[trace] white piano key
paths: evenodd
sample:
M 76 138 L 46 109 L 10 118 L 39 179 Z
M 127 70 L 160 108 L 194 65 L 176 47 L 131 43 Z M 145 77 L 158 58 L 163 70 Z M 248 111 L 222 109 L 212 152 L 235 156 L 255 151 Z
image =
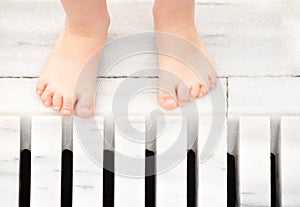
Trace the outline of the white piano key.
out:
M 198 199 L 197 206 L 202 207 L 202 206 L 217 207 L 227 206 L 227 143 L 227 136 L 226 123 L 224 126 L 223 131 L 219 140 L 217 147 L 212 155 L 204 162 L 200 162 L 200 157 L 204 144 L 205 144 L 211 129 L 212 117 L 210 116 L 200 116 L 199 119 L 198 142 L 198 159 L 199 163 L 198 168 L 199 168 L 198 173 L 199 178 L 198 181 Z
M 1 117 L 0 120 L 0 181 L 0 205 L 7 207 L 16 207 L 20 205 L 18 205 L 19 183 L 19 171 L 20 149 L 20 121 L 19 117 Z
M 103 185 L 102 187 L 103 179 L 103 169 L 100 162 L 103 160 L 103 145 L 104 143 L 100 136 L 104 137 L 103 136 L 103 118 L 99 117 L 87 119 L 81 119 L 75 116 L 76 122 L 74 126 L 73 151 L 73 207 L 80 207 L 84 206 L 99 207 L 103 206 Z M 91 157 L 92 154 L 96 155 L 98 157 Z M 83 147 L 85 146 L 90 148 L 88 149 Z M 87 150 L 93 150 L 88 152 Z
M 42 206 L 47 207 L 60 207 L 61 171 L 61 166 L 62 144 L 61 117 L 47 117 L 37 116 L 32 118 L 32 125 L 31 148 L 31 207 L 38 207 Z
M 167 117 L 164 127 L 161 119 L 158 120 L 158 135 L 156 144 L 157 154 L 157 176 L 156 207 L 169 207 L 178 206 L 183 207 L 187 206 L 187 155 L 186 157 L 187 149 L 187 122 L 185 119 L 183 120 L 179 117 Z M 166 153 L 167 150 L 172 147 L 176 142 L 180 148 L 176 148 L 178 149 L 172 153 Z M 166 163 L 168 164 L 172 163 L 172 167 L 166 169 L 167 167 Z M 160 136 L 159 135 L 159 130 L 163 130 Z M 181 136 L 180 135 L 180 130 L 183 130 Z
M 239 178 L 239 198 L 241 206 L 270 206 L 270 197 L 271 193 L 270 184 L 270 147 L 271 149 L 270 140 L 270 122 L 269 118 L 265 117 L 240 117 L 239 134 L 238 158 Z
M 117 118 L 121 121 L 115 124 L 115 189 L 114 193 L 115 197 L 115 207 L 131 206 L 132 207 L 141 207 L 145 205 L 145 152 L 146 148 L 145 144 L 146 138 L 145 130 L 146 128 L 145 123 L 145 119 L 142 117 L 135 117 L 133 116 L 129 118 L 131 123 L 134 128 L 130 130 L 131 129 L 119 130 L 118 124 L 124 124 L 122 116 Z M 138 164 L 133 161 L 129 163 L 124 163 L 124 159 L 121 158 L 124 156 L 134 159 L 142 158 L 143 161 L 139 162 Z M 141 133 L 141 137 L 132 136 L 133 132 L 135 130 L 145 133 Z M 125 174 L 127 172 L 123 170 L 125 166 L 129 168 L 135 169 Z
M 285 117 L 281 119 L 281 131 L 279 155 L 279 161 L 281 188 L 281 205 L 279 205 L 283 207 L 294 206 L 300 206 L 300 176 L 299 178 L 300 172 L 299 164 L 300 162 L 300 156 L 299 152 L 300 146 L 300 117 Z

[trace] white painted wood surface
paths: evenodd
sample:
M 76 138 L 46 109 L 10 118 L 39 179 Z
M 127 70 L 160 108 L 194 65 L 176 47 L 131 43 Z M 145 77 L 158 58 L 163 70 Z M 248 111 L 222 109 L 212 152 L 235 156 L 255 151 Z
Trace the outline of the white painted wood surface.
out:
M 54 115 L 60 115 L 59 113 L 55 112 L 50 108 L 44 106 L 35 91 L 35 87 L 37 79 L 19 79 L 15 78 L 9 79 L 5 78 L 0 80 L 0 97 L 5 97 L 5 99 L 0 102 L 0 114 L 7 115 L 23 114 Z M 124 78 L 116 79 L 103 79 L 97 91 L 97 103 L 96 114 L 103 114 L 112 111 L 112 104 L 115 93 L 124 81 L 128 80 L 137 85 L 142 83 L 151 86 L 157 86 L 158 79 L 148 78 L 132 78 L 128 79 Z M 132 92 L 128 112 L 130 114 L 144 115 L 154 110 L 162 110 L 157 101 L 157 91 L 144 91 L 138 94 Z M 196 100 L 199 114 L 212 114 L 212 106 L 209 95 Z M 216 87 L 222 87 L 226 95 L 226 79 L 220 79 L 221 84 Z M 171 111 L 163 111 L 168 114 L 180 114 L 176 109 Z M 121 94 L 121 98 L 129 98 L 125 95 Z
M 103 160 L 103 155 L 104 143 L 100 136 L 103 136 L 103 118 L 98 116 L 94 119 L 88 119 L 84 120 L 79 118 L 74 121 L 73 148 L 73 207 L 92 206 L 96 206 L 100 207 L 103 206 L 103 169 L 101 165 L 101 152 L 102 154 L 102 162 Z M 87 151 L 86 146 L 93 151 Z M 99 156 L 97 157 L 92 157 L 92 155 Z
M 206 206 L 216 207 L 227 206 L 227 143 L 227 136 L 226 123 L 218 143 L 215 150 L 208 160 L 202 163 L 202 162 L 197 165 L 199 169 L 198 178 L 198 187 L 197 206 L 201 207 Z M 211 128 L 212 116 L 199 116 L 198 143 L 198 162 L 200 162 L 200 155 L 204 145 L 208 137 Z
M 0 170 L 0 202 L 1 206 L 12 207 L 16 207 L 20 205 L 18 205 L 19 197 L 19 172 L 20 150 L 20 121 L 19 117 L 5 117 L 3 115 L 0 119 Z
M 239 171 L 238 175 L 239 191 L 239 203 L 241 207 L 250 206 L 270 206 L 271 185 L 270 182 L 270 138 L 270 119 L 266 117 L 241 117 L 239 125 L 239 133 L 238 156 L 238 167 Z
M 280 136 L 279 161 L 279 172 L 281 191 L 281 201 L 280 203 L 282 207 L 295 206 L 300 206 L 300 187 L 299 189 L 300 183 L 300 167 L 299 169 L 300 156 L 299 152 L 300 146 L 300 117 L 282 117 L 281 120 Z
M 38 207 L 42 206 L 49 207 L 59 207 L 61 203 L 60 197 L 61 193 L 61 168 L 62 146 L 62 142 L 61 117 L 35 116 L 37 117 L 32 117 L 32 125 L 31 148 L 31 207 Z
M 272 77 L 251 77 L 249 78 L 230 78 L 228 81 L 228 116 L 233 117 L 237 117 L 243 115 L 251 115 L 249 116 L 258 115 L 277 115 L 275 116 L 288 115 L 295 116 L 300 115 L 300 98 L 299 94 L 300 84 L 300 77 L 291 78 L 293 77 L 270 78 Z
M 123 129 L 122 125 L 126 124 L 122 117 L 116 117 L 115 120 L 118 119 L 120 120 L 119 124 L 115 123 L 115 190 L 114 192 L 115 198 L 114 202 L 116 207 L 130 206 L 135 207 L 145 206 L 145 161 L 146 137 L 145 133 L 141 137 L 137 137 L 134 132 L 136 130 L 141 132 L 145 132 L 146 128 L 145 123 L 145 119 L 142 117 L 131 117 L 131 123 L 134 128 L 132 129 L 126 127 Z M 128 162 L 124 161 L 123 157 L 128 157 Z M 139 162 L 134 161 L 137 159 L 143 159 L 143 161 Z M 126 169 L 130 169 L 128 174 Z
M 167 207 L 178 206 L 183 207 L 187 206 L 187 138 L 187 120 L 176 117 L 166 117 L 166 122 L 164 123 L 162 118 L 158 120 L 156 147 L 157 153 L 157 158 L 156 162 L 157 166 L 157 177 L 156 200 L 156 207 Z M 178 146 L 176 151 L 170 152 L 166 152 L 175 144 Z M 182 129 L 182 136 L 180 136 L 180 132 Z M 172 163 L 172 166 L 168 165 Z
M 300 75 L 299 63 L 300 42 L 298 37 L 300 26 L 298 16 L 300 9 L 299 0 L 281 1 L 273 0 L 257 1 L 219 0 L 215 2 L 207 1 L 199 1 L 196 5 L 196 22 L 200 35 L 211 53 L 216 63 L 219 76 L 267 76 Z M 0 76 L 24 76 L 37 77 L 48 54 L 55 43 L 56 39 L 63 24 L 65 15 L 59 1 L 44 1 L 40 0 L 30 1 L 2 0 L 0 10 L 1 17 L 0 22 L 1 31 L 0 66 Z M 149 0 L 141 1 L 130 1 L 117 0 L 108 2 L 111 15 L 111 27 L 109 33 L 109 40 L 122 36 L 140 32 L 153 31 L 153 20 L 151 11 L 153 2 Z M 126 76 L 131 74 L 140 67 L 133 67 L 129 60 L 113 68 L 109 76 Z M 143 55 L 138 62 L 145 68 L 155 64 L 154 59 Z

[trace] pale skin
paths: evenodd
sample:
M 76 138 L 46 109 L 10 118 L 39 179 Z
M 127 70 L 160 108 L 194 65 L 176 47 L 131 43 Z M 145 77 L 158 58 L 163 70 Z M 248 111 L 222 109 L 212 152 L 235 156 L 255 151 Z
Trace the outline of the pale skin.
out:
M 37 84 L 36 91 L 44 105 L 50 107 L 66 116 L 73 114 L 74 110 L 78 116 L 85 118 L 92 116 L 95 108 L 95 98 L 97 67 L 100 55 L 99 48 L 102 48 L 106 40 L 110 19 L 105 0 L 79 0 L 75 1 L 69 0 L 61 0 L 67 16 L 64 25 L 54 48 L 48 57 Z M 169 92 L 160 89 L 158 96 L 158 102 L 163 109 L 173 109 L 180 105 L 183 105 L 196 98 L 206 95 L 216 85 L 216 75 L 215 70 L 209 70 L 204 72 L 201 78 L 197 76 L 193 70 L 181 62 L 165 55 L 159 55 L 159 66 L 165 70 L 178 76 L 186 85 L 185 89 L 180 89 L 177 85 L 172 86 Z M 209 61 L 213 64 L 212 60 L 199 37 L 194 22 L 194 16 L 195 4 L 194 0 L 156 0 L 153 7 L 154 27 L 155 31 L 167 33 L 178 36 L 186 40 L 197 47 L 203 52 Z M 164 81 L 161 77 L 160 82 Z

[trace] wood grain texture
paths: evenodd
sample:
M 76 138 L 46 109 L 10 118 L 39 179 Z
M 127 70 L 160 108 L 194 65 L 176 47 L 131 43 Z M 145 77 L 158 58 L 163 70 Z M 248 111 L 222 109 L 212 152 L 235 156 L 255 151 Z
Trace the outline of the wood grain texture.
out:
M 223 206 L 223 207 L 227 206 L 227 143 L 227 136 L 226 123 L 218 143 L 215 150 L 207 160 L 198 164 L 198 189 L 197 204 L 199 207 L 204 206 Z M 212 117 L 208 116 L 200 116 L 199 119 L 198 142 L 198 162 L 200 162 L 200 155 L 211 129 L 211 125 Z
M 53 117 L 42 116 L 38 117 L 32 117 L 31 156 L 31 207 L 47 206 L 56 207 L 60 206 L 61 201 L 60 197 L 61 181 L 61 167 L 62 145 L 62 138 L 61 121 L 61 117 Z
M 271 186 L 270 182 L 271 178 L 270 171 L 270 157 L 271 153 L 270 150 L 271 146 L 270 141 L 270 119 L 266 117 L 240 117 L 238 155 L 238 166 L 239 199 L 239 204 L 241 207 L 252 206 L 270 206 L 271 198 Z
M 299 138 L 300 131 L 299 129 L 300 121 L 300 117 L 281 117 L 281 126 L 280 130 L 281 132 L 279 152 L 279 175 L 281 190 L 281 194 L 280 198 L 281 198 L 280 204 L 282 207 L 295 206 L 300 206 L 300 201 L 299 197 L 300 193 L 299 187 L 300 183 L 299 172 L 300 174 L 300 169 L 298 164 L 300 159 L 299 152 L 299 147 L 300 143 Z
M 92 206 L 97 206 L 101 207 L 103 203 L 103 169 L 101 165 L 101 161 L 103 161 L 103 150 L 104 140 L 100 138 L 103 137 L 103 117 L 98 116 L 94 119 L 85 119 L 87 120 L 80 119 L 74 120 L 75 125 L 74 126 L 73 151 L 73 207 Z
M 102 79 L 97 92 L 97 103 L 96 114 L 103 114 L 111 112 L 113 110 L 112 103 L 119 104 L 115 101 L 122 100 L 128 100 L 125 111 L 121 112 L 124 114 L 127 109 L 128 114 L 137 115 L 145 115 L 156 110 L 162 110 L 157 102 L 157 91 L 150 90 L 143 90 L 136 94 L 137 91 L 128 91 L 128 93 L 119 93 L 116 96 L 116 92 L 122 90 L 123 83 L 129 81 L 131 85 L 153 87 L 158 87 L 158 79 L 152 78 L 129 78 L 111 79 Z M 0 104 L 0 114 L 16 115 L 21 114 L 55 115 L 59 115 L 59 113 L 55 112 L 50 108 L 44 106 L 35 92 L 36 79 L 20 79 L 16 78 L 8 79 L 0 79 L 0 96 L 5 97 L 5 98 Z M 212 106 L 209 95 L 204 97 L 197 99 L 196 103 L 197 103 L 199 114 L 212 114 Z M 216 87 L 221 87 L 224 92 L 224 96 L 226 96 L 226 79 L 220 79 L 221 83 Z M 171 114 L 180 114 L 180 108 L 172 111 L 164 111 L 164 113 Z M 120 110 L 118 109 L 114 111 Z
M 0 170 L 0 205 L 10 207 L 15 207 L 19 206 L 18 203 L 19 197 L 18 199 L 19 193 L 19 173 L 20 151 L 20 121 L 19 117 L 5 117 L 1 116 L 0 119 Z
M 198 1 L 196 5 L 196 23 L 201 37 L 211 53 L 216 63 L 219 76 L 294 76 L 300 74 L 299 64 L 300 44 L 298 36 L 300 31 L 299 16 L 300 7 L 298 0 L 282 1 L 271 0 L 263 1 L 254 1 L 221 0 L 213 2 L 207 1 Z M 37 77 L 49 52 L 53 46 L 63 24 L 65 15 L 59 1 L 18 1 L 2 0 L 0 10 L 1 15 L 0 27 L 5 29 L 1 30 L 0 69 L 0 76 L 10 76 L 17 77 L 22 76 Z M 151 11 L 153 1 L 128 1 L 118 0 L 109 2 L 112 21 L 109 33 L 109 41 L 122 36 L 140 32 L 153 31 L 153 23 Z M 153 56 L 137 56 L 124 61 L 112 68 L 108 76 L 128 76 L 138 69 L 155 66 L 157 62 Z M 139 59 L 138 63 L 133 61 Z

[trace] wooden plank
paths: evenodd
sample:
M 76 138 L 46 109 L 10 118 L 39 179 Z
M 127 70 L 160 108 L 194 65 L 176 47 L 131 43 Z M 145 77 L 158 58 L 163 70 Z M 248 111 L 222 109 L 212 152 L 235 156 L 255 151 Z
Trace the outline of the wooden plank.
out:
M 56 207 L 60 206 L 61 172 L 61 164 L 62 144 L 61 117 L 43 117 L 32 117 L 32 126 L 31 149 L 31 194 L 31 207 L 38 207 L 43 206 Z
M 300 61 L 298 57 L 300 49 L 298 38 L 300 27 L 297 20 L 300 9 L 298 1 L 294 0 L 279 3 L 275 0 L 255 1 L 220 0 L 215 2 L 205 1 L 199 1 L 196 5 L 196 12 L 195 21 L 201 37 L 211 53 L 216 63 L 219 76 L 266 75 L 278 76 L 283 75 L 300 75 L 299 67 Z M 58 1 L 18 1 L 2 0 L 0 11 L 1 15 L 0 26 L 5 29 L 1 30 L 0 69 L 0 76 L 32 76 L 37 77 L 49 52 L 54 45 L 65 18 L 62 7 Z M 153 30 L 152 6 L 154 2 L 146 1 L 116 1 L 108 2 L 112 19 L 109 38 L 110 40 L 120 36 Z M 127 76 L 138 70 L 155 66 L 157 61 L 148 55 L 137 55 L 113 67 L 109 76 Z
M 103 179 L 103 169 L 100 162 L 102 161 L 103 157 L 103 139 L 99 136 L 103 136 L 103 118 L 97 116 L 96 118 L 86 119 L 81 119 L 76 117 L 74 120 L 75 125 L 74 129 L 73 148 L 73 207 L 92 206 L 97 206 L 101 207 L 103 202 L 103 185 L 102 187 Z
M 146 151 L 145 143 L 146 139 L 145 128 L 145 121 L 143 117 L 130 117 L 130 123 L 133 128 L 126 127 L 127 122 L 121 117 L 117 117 L 118 121 L 117 123 L 115 122 L 116 127 L 115 134 L 115 189 L 114 193 L 115 197 L 115 207 L 129 206 L 136 207 L 140 207 L 145 205 L 145 149 Z M 142 132 L 138 138 L 136 135 L 136 130 Z M 141 161 L 136 161 L 139 159 Z
M 230 78 L 228 82 L 228 113 L 230 117 L 238 117 L 242 115 L 250 115 L 248 116 L 257 115 L 293 115 L 300 115 L 300 98 L 299 94 L 300 82 L 300 78 L 286 77 L 277 78 L 265 77 L 254 77 L 252 78 Z
M 13 207 L 17 207 L 19 199 L 19 171 L 20 149 L 20 121 L 19 117 L 6 117 L 2 116 L 0 119 L 0 170 L 0 202 L 2 206 Z
M 48 115 L 61 115 L 57 112 L 55 112 L 50 108 L 44 106 L 35 92 L 36 79 L 25 79 L 5 78 L 0 80 L 0 96 L 5 98 L 0 103 L 0 114 L 7 115 L 29 114 Z M 158 79 L 152 78 L 132 78 L 130 79 L 122 78 L 120 79 L 100 79 L 103 81 L 99 86 L 97 93 L 97 103 L 96 114 L 104 114 L 112 109 L 112 105 L 116 92 L 125 80 L 129 81 L 134 85 L 145 84 L 153 87 L 157 86 Z M 129 114 L 144 115 L 154 110 L 161 109 L 157 101 L 157 91 L 146 91 L 137 95 L 135 94 L 128 111 Z M 209 95 L 204 97 L 197 99 L 196 103 L 197 103 L 199 114 L 211 114 L 212 110 L 212 106 Z M 220 79 L 221 84 L 216 87 L 222 87 L 226 91 L 226 79 Z M 165 111 L 166 114 L 181 114 L 177 111 L 171 110 L 173 111 Z M 121 94 L 121 98 L 127 98 L 127 94 Z M 133 93 L 128 95 L 133 95 Z
M 163 123 L 163 119 L 159 119 L 157 130 L 158 128 L 157 135 L 158 134 L 156 142 L 157 152 L 157 174 L 156 207 L 169 207 L 176 206 L 187 207 L 187 139 L 187 122 L 185 119 L 181 119 L 181 117 L 165 117 L 167 122 Z M 174 150 L 167 152 L 176 142 L 176 150 Z M 182 130 L 182 133 L 179 132 Z
M 300 182 L 300 177 L 299 179 L 300 169 L 298 164 L 300 161 L 300 157 L 299 153 L 300 141 L 299 137 L 300 131 L 300 117 L 282 117 L 281 122 L 280 137 L 279 160 L 279 175 L 281 190 L 281 199 L 280 206 L 284 207 L 293 206 L 300 206 L 300 188 L 299 190 Z
M 270 198 L 271 192 L 270 185 L 270 154 L 271 156 L 270 147 L 271 149 L 270 140 L 270 122 L 269 118 L 263 117 L 240 117 L 239 134 L 238 157 L 238 165 L 239 173 L 238 177 L 239 187 L 239 198 L 240 206 L 270 206 Z
M 199 163 L 198 200 L 198 207 L 205 206 L 227 206 L 227 138 L 227 132 L 225 123 L 224 128 L 218 143 L 217 147 L 212 155 L 205 161 L 201 162 L 200 158 L 201 152 L 211 130 L 212 118 L 211 116 L 200 116 L 199 119 L 198 142 L 198 159 Z

